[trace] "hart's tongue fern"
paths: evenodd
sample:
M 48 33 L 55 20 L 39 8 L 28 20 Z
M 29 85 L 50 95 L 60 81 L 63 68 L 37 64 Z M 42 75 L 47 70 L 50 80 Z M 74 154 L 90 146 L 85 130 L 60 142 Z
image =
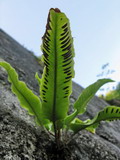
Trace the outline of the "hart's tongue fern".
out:
M 22 107 L 28 110 L 29 114 L 34 115 L 36 120 L 37 124 L 45 128 L 50 132 L 54 133 L 54 134 L 58 148 L 59 146 L 61 131 L 70 129 L 76 134 L 79 130 L 86 129 L 94 133 L 97 126 L 99 125 L 100 121 L 107 120 L 112 121 L 110 120 L 115 120 L 120 119 L 120 108 L 115 106 L 108 106 L 97 114 L 92 120 L 83 121 L 75 117 L 80 114 L 82 114 L 86 111 L 87 105 L 89 101 L 90 101 L 101 86 L 108 82 L 114 82 L 109 79 L 101 79 L 89 86 L 84 90 L 82 92 L 76 101 L 74 105 L 74 112 L 70 115 L 68 115 L 69 105 L 69 97 L 72 91 L 72 79 L 74 76 L 74 72 L 73 67 L 74 63 L 73 59 L 74 55 L 73 40 L 70 29 L 69 21 L 65 14 L 58 9 L 51 8 L 49 12 L 46 28 L 45 34 L 42 38 L 42 44 L 41 48 L 43 53 L 43 61 L 45 66 L 41 80 L 37 74 L 35 76 L 39 83 L 40 87 L 40 98 L 33 94 L 33 92 L 28 88 L 24 82 L 18 80 L 18 76 L 14 69 L 13 69 L 11 65 L 6 62 L 0 62 L 0 66 L 1 66 L 7 70 L 9 82 L 11 83 L 11 88 L 13 92 L 18 98 Z

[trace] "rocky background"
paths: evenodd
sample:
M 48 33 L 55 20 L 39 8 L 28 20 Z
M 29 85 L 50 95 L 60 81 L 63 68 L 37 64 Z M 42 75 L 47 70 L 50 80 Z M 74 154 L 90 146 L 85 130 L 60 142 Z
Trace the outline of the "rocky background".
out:
M 5 71 L 0 66 L 0 160 L 58 160 L 56 159 L 62 160 L 66 159 L 73 160 L 120 160 L 120 121 L 115 121 L 110 123 L 104 122 L 101 123 L 95 134 L 90 133 L 86 131 L 82 131 L 73 139 L 68 148 L 60 153 L 56 153 L 56 151 L 53 147 L 52 141 L 48 135 L 43 131 L 35 125 L 33 117 L 28 115 L 24 109 L 20 107 L 19 103 L 15 95 L 13 95 L 10 89 L 10 85 L 7 80 L 7 75 Z M 4 31 L 0 30 L 0 60 L 4 60 L 8 62 L 15 68 L 19 75 L 19 79 L 25 81 L 29 87 L 33 90 L 35 94 L 39 94 L 39 89 L 37 82 L 34 77 L 37 71 L 41 77 L 42 70 L 42 66 L 38 62 L 36 58 L 33 53 L 29 51 L 18 43 L 8 35 Z M 87 113 L 81 119 L 91 118 L 101 109 L 108 104 L 102 100 L 95 96 L 88 105 Z M 72 109 L 72 105 L 79 95 L 83 88 L 77 84 L 73 82 L 73 92 L 71 96 L 71 111 Z

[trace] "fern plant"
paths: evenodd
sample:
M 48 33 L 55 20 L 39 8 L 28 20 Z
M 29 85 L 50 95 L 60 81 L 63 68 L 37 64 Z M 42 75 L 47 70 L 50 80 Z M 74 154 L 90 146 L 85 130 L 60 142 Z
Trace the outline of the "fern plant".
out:
M 42 59 L 44 63 L 44 69 L 41 80 L 36 72 L 35 76 L 40 86 L 40 97 L 36 96 L 26 85 L 26 84 L 18 79 L 18 75 L 15 70 L 10 64 L 4 61 L 0 62 L 0 66 L 6 70 L 8 74 L 8 79 L 11 84 L 11 88 L 13 93 L 17 96 L 21 106 L 27 110 L 30 115 L 34 115 L 36 123 L 52 134 L 55 138 L 55 140 L 58 147 L 62 138 L 62 133 L 65 133 L 66 130 L 72 130 L 74 135 L 83 129 L 87 129 L 88 131 L 95 132 L 95 130 L 98 126 L 101 121 L 111 120 L 115 120 L 120 119 L 120 108 L 115 106 L 108 106 L 97 114 L 92 120 L 89 119 L 85 121 L 81 120 L 75 117 L 82 114 L 86 111 L 88 102 L 90 101 L 101 86 L 109 82 L 114 82 L 110 79 L 101 79 L 84 89 L 74 104 L 74 112 L 70 115 L 68 114 L 69 108 L 70 103 L 69 98 L 72 92 L 72 79 L 74 76 L 74 68 L 73 70 L 74 62 L 73 60 L 74 56 L 73 37 L 72 39 L 70 28 L 69 21 L 65 14 L 58 9 L 51 8 L 49 12 L 46 28 L 45 34 L 42 38 L 42 44 L 41 48 L 43 53 Z

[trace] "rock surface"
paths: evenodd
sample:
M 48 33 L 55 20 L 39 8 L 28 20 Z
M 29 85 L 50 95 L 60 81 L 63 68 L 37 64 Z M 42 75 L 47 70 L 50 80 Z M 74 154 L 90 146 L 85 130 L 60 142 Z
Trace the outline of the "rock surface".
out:
M 0 67 L 0 160 L 47 160 L 58 159 L 62 160 L 66 159 L 73 160 L 120 160 L 120 122 L 118 121 L 113 122 L 109 123 L 105 122 L 102 122 L 94 135 L 86 131 L 82 131 L 78 134 L 76 136 L 72 141 L 69 147 L 71 154 L 66 155 L 66 158 L 62 157 L 57 158 L 52 155 L 53 150 L 51 149 L 52 145 L 52 141 L 48 135 L 42 131 L 36 126 L 34 122 L 34 118 L 28 115 L 26 111 L 20 107 L 19 103 L 15 95 L 12 94 L 10 90 L 10 85 L 7 80 L 7 75 L 5 71 Z M 36 71 L 40 73 L 40 77 L 42 72 L 42 68 L 37 61 L 34 55 L 14 40 L 8 35 L 4 31 L 0 30 L 0 58 L 10 63 L 17 71 L 20 79 L 26 82 L 28 86 L 33 90 L 35 94 L 39 94 L 38 84 L 34 77 Z M 95 96 L 89 104 L 88 103 L 88 108 L 86 113 L 82 119 L 91 118 L 101 109 L 108 104 L 102 100 Z M 73 82 L 73 92 L 71 96 L 71 106 L 79 95 L 83 88 L 77 84 Z M 61 155 L 64 153 L 62 151 Z

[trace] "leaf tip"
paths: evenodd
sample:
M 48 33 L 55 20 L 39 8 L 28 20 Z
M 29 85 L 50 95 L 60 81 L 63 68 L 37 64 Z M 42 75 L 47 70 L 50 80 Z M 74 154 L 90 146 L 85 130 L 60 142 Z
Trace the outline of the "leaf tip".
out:
M 61 12 L 59 8 L 54 8 L 56 9 L 52 8 L 51 7 L 50 11 L 53 10 L 58 13 L 60 13 Z

